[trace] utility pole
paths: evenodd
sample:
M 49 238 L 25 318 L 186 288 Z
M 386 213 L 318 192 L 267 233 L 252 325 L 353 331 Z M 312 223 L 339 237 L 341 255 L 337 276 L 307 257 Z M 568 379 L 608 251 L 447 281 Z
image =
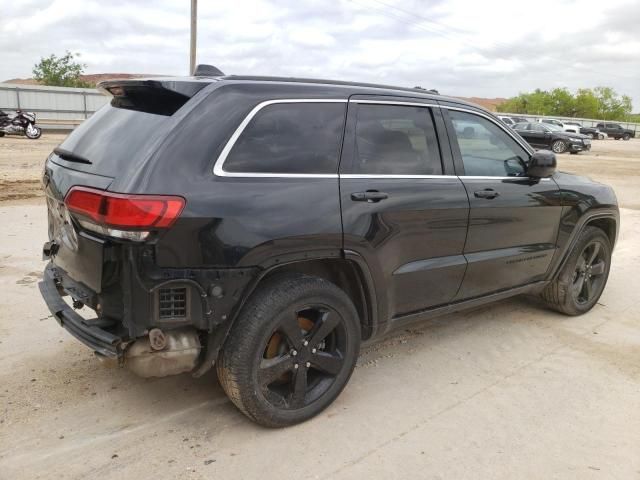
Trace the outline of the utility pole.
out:
M 196 65 L 196 55 L 197 33 L 197 0 L 191 0 L 191 17 L 190 40 L 190 70 L 188 74 L 193 75 Z

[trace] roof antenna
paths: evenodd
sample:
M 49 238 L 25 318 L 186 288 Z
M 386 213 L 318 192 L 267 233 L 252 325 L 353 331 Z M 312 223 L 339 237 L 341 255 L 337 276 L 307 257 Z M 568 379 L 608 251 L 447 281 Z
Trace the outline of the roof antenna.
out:
M 224 76 L 225 74 L 220 70 L 214 66 L 205 64 L 200 64 L 196 66 L 193 75 L 197 77 L 202 76 L 207 77 Z

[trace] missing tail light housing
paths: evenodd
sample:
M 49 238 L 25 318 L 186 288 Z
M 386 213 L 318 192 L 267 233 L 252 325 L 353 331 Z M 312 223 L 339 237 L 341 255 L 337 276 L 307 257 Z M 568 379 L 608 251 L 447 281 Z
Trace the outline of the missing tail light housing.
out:
M 185 202 L 184 198 L 178 196 L 125 194 L 109 192 L 92 188 L 76 186 L 70 189 L 65 198 L 65 204 L 69 212 L 74 215 L 83 227 L 113 237 L 137 241 L 146 239 L 151 230 L 165 229 L 171 227 L 177 219 L 184 208 Z

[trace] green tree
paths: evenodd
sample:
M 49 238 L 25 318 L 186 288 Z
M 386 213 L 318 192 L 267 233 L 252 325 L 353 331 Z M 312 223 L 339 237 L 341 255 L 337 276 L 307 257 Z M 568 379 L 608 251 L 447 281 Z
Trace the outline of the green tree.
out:
M 575 95 L 565 88 L 559 88 L 549 91 L 545 91 L 538 89 L 529 93 L 521 93 L 517 96 L 507 100 L 497 107 L 497 111 L 535 115 L 547 115 L 567 117 L 575 117 L 625 121 L 630 118 L 632 106 L 632 99 L 626 95 L 620 95 L 613 89 L 609 87 L 598 87 L 594 89 L 579 89 Z
M 34 66 L 33 71 L 34 78 L 43 85 L 69 87 L 83 87 L 88 88 L 94 86 L 79 79 L 87 65 L 75 61 L 75 58 L 81 55 L 78 53 L 73 54 L 67 50 L 63 57 L 58 57 L 53 53 L 49 57 L 41 58 L 39 63 Z
M 576 116 L 584 118 L 600 118 L 599 107 L 599 100 L 591 89 L 578 89 L 575 100 L 576 108 Z

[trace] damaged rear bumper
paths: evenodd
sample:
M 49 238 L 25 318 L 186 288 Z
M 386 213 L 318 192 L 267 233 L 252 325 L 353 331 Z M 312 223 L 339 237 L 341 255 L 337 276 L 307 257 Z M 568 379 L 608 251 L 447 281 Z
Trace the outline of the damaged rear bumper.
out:
M 63 299 L 58 287 L 55 267 L 50 264 L 45 268 L 43 279 L 38 285 L 43 298 L 52 314 L 59 324 L 63 327 L 73 336 L 96 352 L 106 357 L 115 358 L 120 358 L 123 352 L 122 347 L 122 338 L 115 335 L 97 326 L 99 319 L 87 320 L 74 311 Z

